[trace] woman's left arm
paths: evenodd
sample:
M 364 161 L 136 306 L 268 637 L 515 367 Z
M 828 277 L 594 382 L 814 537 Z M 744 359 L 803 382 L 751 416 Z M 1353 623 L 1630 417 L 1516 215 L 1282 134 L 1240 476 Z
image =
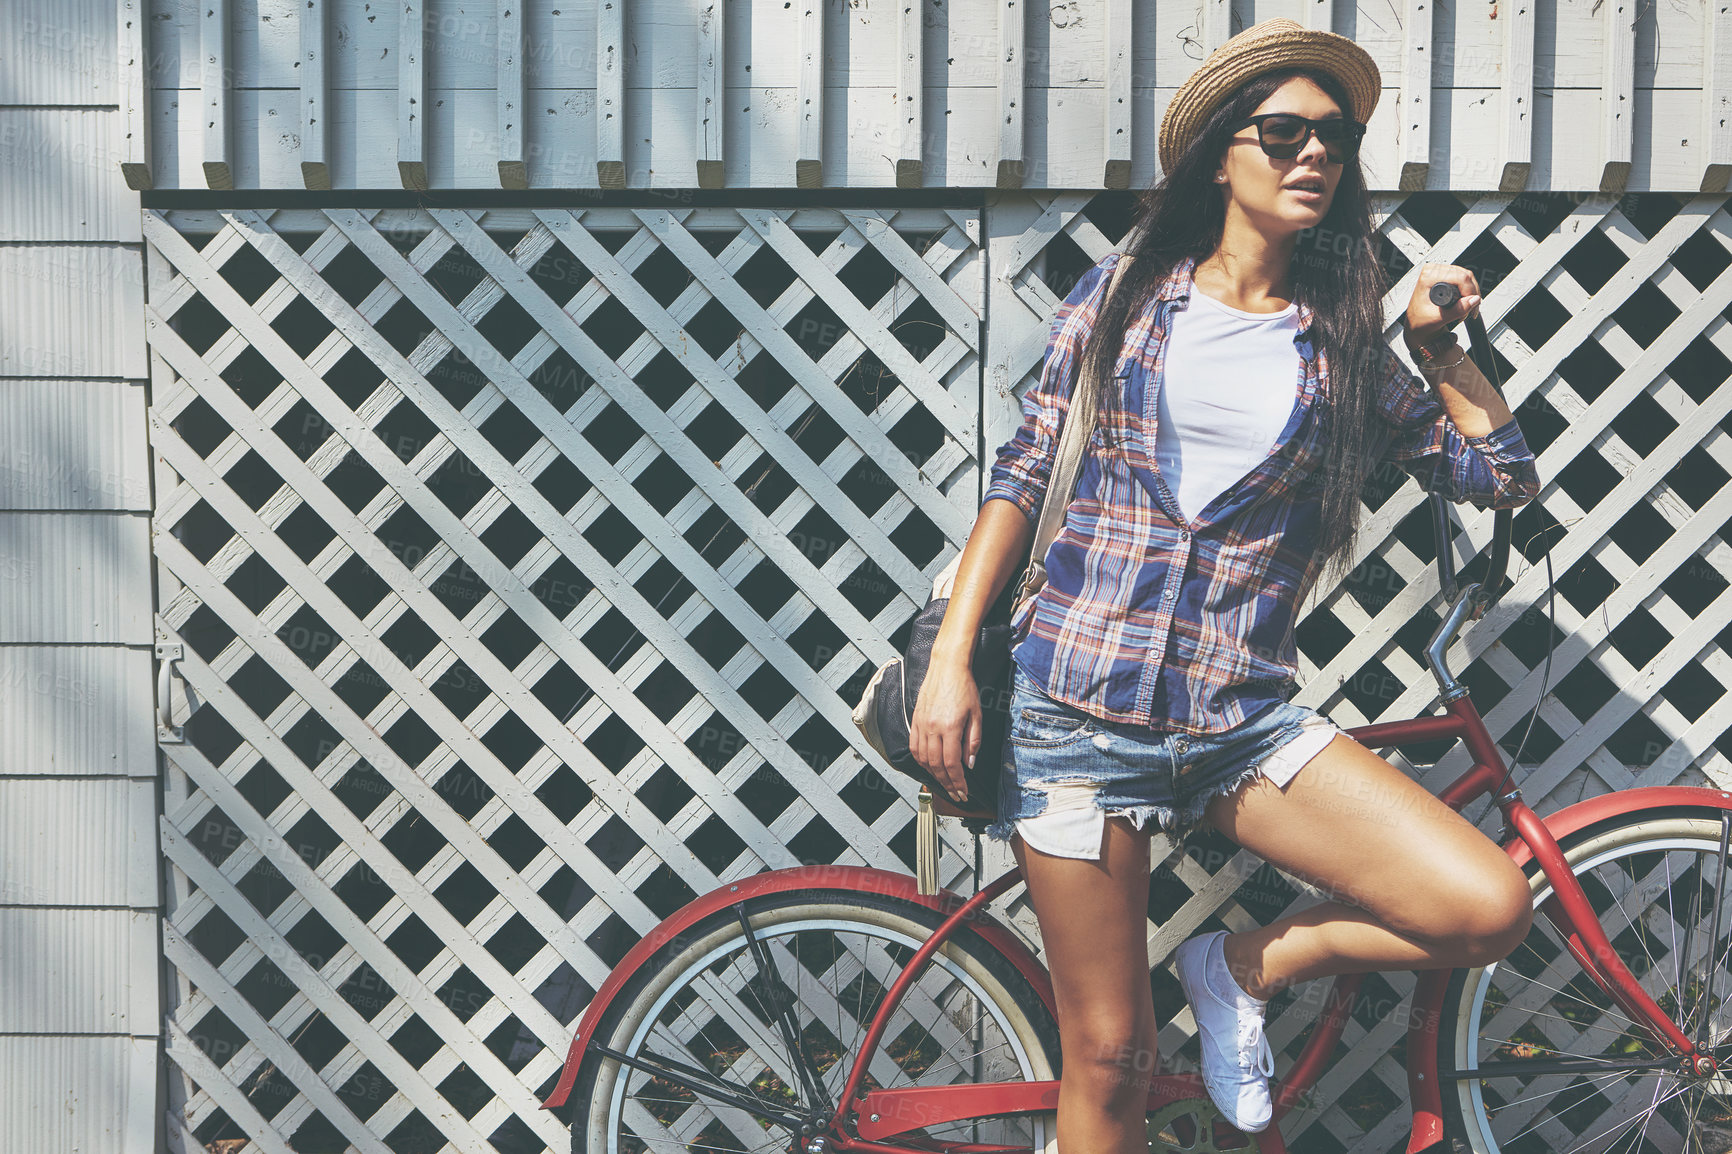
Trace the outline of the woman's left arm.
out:
M 1423 265 L 1404 319 L 1404 338 L 1423 379 L 1435 388 L 1452 422 L 1465 437 L 1483 437 L 1515 419 L 1511 410 L 1464 349 L 1459 364 L 1449 365 L 1458 355 L 1451 351 L 1442 358 L 1443 367 L 1432 367 L 1417 351 L 1478 309 L 1481 298 L 1475 275 L 1465 267 L 1442 264 Z M 1445 310 L 1430 300 L 1430 288 L 1437 283 L 1453 283 L 1461 294 L 1454 305 Z
M 1440 358 L 1447 367 L 1430 369 L 1416 376 L 1391 349 L 1384 345 L 1385 364 L 1378 406 L 1393 435 L 1386 449 L 1390 461 L 1419 480 L 1422 487 L 1454 501 L 1466 501 L 1482 507 L 1515 507 L 1535 498 L 1540 488 L 1534 458 L 1507 404 L 1459 347 Z M 1457 265 L 1424 265 L 1403 323 L 1410 349 L 1437 339 L 1447 328 L 1476 310 L 1481 300 L 1472 272 Z M 1445 280 L 1462 291 L 1456 304 L 1444 310 L 1429 300 L 1429 287 Z M 1428 358 L 1414 356 L 1423 367 Z

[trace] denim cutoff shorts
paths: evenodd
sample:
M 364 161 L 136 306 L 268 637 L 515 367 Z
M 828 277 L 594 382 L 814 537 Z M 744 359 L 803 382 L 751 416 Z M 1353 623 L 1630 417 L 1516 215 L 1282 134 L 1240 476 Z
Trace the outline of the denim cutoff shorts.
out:
M 1200 735 L 1108 721 L 1052 698 L 1013 660 L 1011 700 L 996 822 L 987 828 L 986 837 L 1007 841 L 1014 830 L 1029 845 L 1051 855 L 1098 860 L 1106 817 L 1123 815 L 1139 830 L 1153 817 L 1176 844 L 1200 824 L 1209 803 L 1261 775 L 1282 788 L 1341 731 L 1311 708 L 1279 701 L 1225 732 Z

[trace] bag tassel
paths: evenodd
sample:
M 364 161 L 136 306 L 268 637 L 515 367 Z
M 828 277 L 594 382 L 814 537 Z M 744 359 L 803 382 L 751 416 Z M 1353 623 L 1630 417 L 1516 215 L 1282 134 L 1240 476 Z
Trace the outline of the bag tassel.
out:
M 937 816 L 932 803 L 932 796 L 927 788 L 923 787 L 918 794 L 916 831 L 917 883 L 918 893 L 922 895 L 935 895 L 939 890 L 938 871 L 940 847 Z

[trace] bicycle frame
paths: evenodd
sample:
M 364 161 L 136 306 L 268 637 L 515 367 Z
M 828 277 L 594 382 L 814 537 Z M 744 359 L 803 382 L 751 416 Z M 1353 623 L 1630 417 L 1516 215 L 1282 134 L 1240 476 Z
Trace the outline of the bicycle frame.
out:
M 869 1027 L 839 1100 L 827 1149 L 865 1154 L 914 1154 L 915 1148 L 893 1144 L 897 1135 L 928 1126 L 986 1116 L 1056 1110 L 1058 1081 L 990 1083 L 961 1086 L 874 1090 L 855 1100 L 861 1077 L 899 999 L 949 933 L 1019 881 L 1022 871 L 1015 867 L 970 898 L 922 946 L 899 975 Z M 1514 856 L 1536 859 L 1555 892 L 1544 908 L 1584 970 L 1636 1022 L 1643 1025 L 1672 1050 L 1679 1064 L 1702 1057 L 1695 1044 L 1643 989 L 1607 939 L 1561 849 L 1555 832 L 1512 790 L 1495 801 L 1515 836 L 1505 847 Z M 1456 811 L 1497 788 L 1506 773 L 1502 756 L 1473 703 L 1464 694 L 1446 704 L 1444 714 L 1369 725 L 1346 731 L 1351 737 L 1372 748 L 1399 747 L 1446 738 L 1462 739 L 1475 763 L 1438 796 Z M 1416 992 L 1408 1042 L 1408 1069 L 1415 1116 L 1409 1151 L 1420 1151 L 1442 1139 L 1441 1084 L 1457 1072 L 1438 1070 L 1437 1023 L 1449 970 L 1423 972 Z M 1285 1079 L 1275 1085 L 1274 1119 L 1277 1123 L 1315 1084 L 1342 1036 L 1361 974 L 1337 978 L 1326 995 L 1324 1012 Z M 1732 793 L 1679 788 L 1632 791 L 1611 813 L 1628 811 L 1628 803 L 1732 806 Z M 1152 1112 L 1178 1100 L 1207 1094 L 1198 1075 L 1158 1074 L 1151 1082 L 1147 1108 Z M 1285 1154 L 1286 1148 L 1275 1123 L 1257 1137 L 1260 1154 Z M 1581 1070 L 1604 1070 L 1603 1064 L 1582 1059 Z M 1572 1059 L 1552 1064 L 1565 1073 Z

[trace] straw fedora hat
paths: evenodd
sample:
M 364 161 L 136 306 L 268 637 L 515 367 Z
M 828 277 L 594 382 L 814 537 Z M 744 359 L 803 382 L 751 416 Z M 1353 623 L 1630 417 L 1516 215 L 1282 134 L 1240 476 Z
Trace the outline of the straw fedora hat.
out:
M 1247 81 L 1261 74 L 1285 68 L 1308 67 L 1332 74 L 1342 82 L 1352 103 L 1351 117 L 1368 124 L 1381 92 L 1381 75 L 1370 55 L 1352 40 L 1334 33 L 1308 29 L 1288 18 L 1274 18 L 1252 25 L 1218 46 L 1177 90 L 1163 117 L 1159 134 L 1159 158 L 1162 171 L 1169 172 L 1211 113 Z

